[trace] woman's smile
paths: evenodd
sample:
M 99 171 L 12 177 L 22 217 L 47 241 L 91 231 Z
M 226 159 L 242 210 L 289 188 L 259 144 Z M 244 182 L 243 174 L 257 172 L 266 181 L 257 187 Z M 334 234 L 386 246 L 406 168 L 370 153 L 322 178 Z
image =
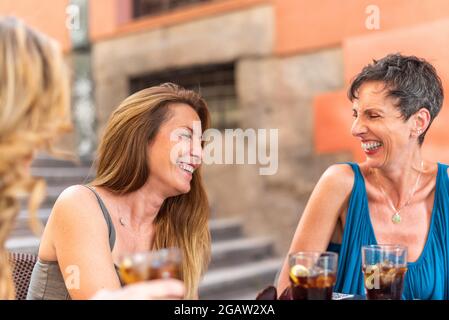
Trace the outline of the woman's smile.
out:
M 193 173 L 196 169 L 197 166 L 196 165 L 185 162 L 178 161 L 177 164 L 177 166 L 180 171 L 182 175 L 190 181 L 192 179 Z
M 383 145 L 383 143 L 379 141 L 370 140 L 368 141 L 363 141 L 361 142 L 361 146 L 366 155 L 372 156 L 373 155 L 377 154 L 382 149 Z

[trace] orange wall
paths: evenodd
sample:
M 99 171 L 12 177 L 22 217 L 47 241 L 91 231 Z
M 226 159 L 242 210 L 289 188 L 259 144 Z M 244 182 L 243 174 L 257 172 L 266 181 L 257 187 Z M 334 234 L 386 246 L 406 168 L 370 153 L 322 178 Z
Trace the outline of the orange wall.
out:
M 127 35 L 125 34 L 160 28 L 216 15 L 222 14 L 233 11 L 245 9 L 251 6 L 262 4 L 272 3 L 272 0 L 224 0 L 208 3 L 200 4 L 163 14 L 149 17 L 143 17 L 133 21 L 126 21 L 126 15 L 130 15 L 130 7 L 126 3 L 132 0 L 91 0 L 89 9 L 90 11 L 90 37 L 94 41 L 117 36 Z M 123 8 L 129 12 L 123 14 Z
M 362 0 L 274 0 L 276 10 L 276 53 L 281 55 L 294 53 L 305 50 L 311 50 L 319 48 L 339 45 L 344 38 L 356 35 L 377 33 L 400 27 L 408 26 L 449 16 L 449 1 L 445 0 Z M 367 5 L 376 4 L 380 10 L 380 30 L 368 30 L 365 26 L 365 21 L 369 15 L 365 13 Z
M 65 27 L 66 15 L 66 8 L 70 0 L 42 0 L 38 1 L 34 0 L 0 0 L 0 16 L 5 15 L 12 15 L 20 18 L 33 27 L 49 35 L 59 41 L 64 51 L 70 50 L 70 42 L 68 29 Z
M 313 105 L 314 107 L 314 136 L 315 152 L 319 154 L 324 153 L 334 153 L 357 150 L 357 141 L 350 135 L 350 130 L 352 123 L 352 110 L 350 101 L 348 99 L 344 90 L 326 93 L 315 97 Z
M 347 84 L 361 69 L 361 68 L 372 60 L 380 58 L 391 52 L 401 52 L 405 54 L 412 54 L 427 59 L 435 66 L 443 81 L 449 83 L 449 18 L 405 28 L 400 28 L 383 33 L 372 34 L 364 36 L 351 37 L 343 41 L 344 71 L 344 76 Z
M 119 1 L 123 0 L 90 0 L 89 3 L 89 22 L 90 38 L 95 39 L 103 35 L 108 34 L 115 32 L 118 26 L 119 18 L 119 10 L 120 6 Z
M 147 29 L 156 28 L 228 12 L 234 10 L 241 10 L 253 5 L 264 4 L 273 4 L 276 16 L 275 52 L 280 55 L 292 54 L 302 51 L 340 45 L 345 38 L 358 35 L 379 33 L 396 28 L 409 26 L 428 21 L 449 17 L 449 0 L 375 0 L 322 0 L 318 1 L 310 0 L 225 0 L 203 4 L 170 13 L 126 23 L 131 0 L 90 0 L 89 4 L 90 24 L 90 36 L 94 41 L 103 38 Z M 33 26 L 57 39 L 67 51 L 70 47 L 69 35 L 65 25 L 66 14 L 65 9 L 69 0 L 0 0 L 0 15 L 12 14 L 20 17 Z M 369 4 L 376 4 L 380 7 L 381 28 L 378 32 L 365 29 L 365 21 L 367 17 L 365 10 Z

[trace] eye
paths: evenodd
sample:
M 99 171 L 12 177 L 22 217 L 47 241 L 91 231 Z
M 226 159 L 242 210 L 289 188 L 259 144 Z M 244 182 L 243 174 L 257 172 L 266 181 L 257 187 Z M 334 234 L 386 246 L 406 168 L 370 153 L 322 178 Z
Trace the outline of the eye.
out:
M 184 139 L 190 140 L 192 139 L 192 135 L 189 133 L 182 133 L 181 132 L 180 137 Z
M 380 116 L 376 114 L 371 114 L 370 113 L 369 118 L 372 119 L 380 118 Z

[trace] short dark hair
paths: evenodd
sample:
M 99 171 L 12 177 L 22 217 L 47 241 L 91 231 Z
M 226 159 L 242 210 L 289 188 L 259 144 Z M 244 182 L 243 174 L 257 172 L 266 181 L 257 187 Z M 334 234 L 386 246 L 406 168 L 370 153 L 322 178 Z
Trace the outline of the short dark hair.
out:
M 398 53 L 396 54 L 391 54 L 366 66 L 362 70 L 353 80 L 348 91 L 348 98 L 352 101 L 358 98 L 358 91 L 362 84 L 371 81 L 381 81 L 385 83 L 388 97 L 396 98 L 396 105 L 399 109 L 404 119 L 407 120 L 421 108 L 425 108 L 429 111 L 431 118 L 429 126 L 424 133 L 419 136 L 418 143 L 422 145 L 427 130 L 441 109 L 444 96 L 442 82 L 435 69 L 432 65 L 425 60 L 414 56 L 404 56 Z

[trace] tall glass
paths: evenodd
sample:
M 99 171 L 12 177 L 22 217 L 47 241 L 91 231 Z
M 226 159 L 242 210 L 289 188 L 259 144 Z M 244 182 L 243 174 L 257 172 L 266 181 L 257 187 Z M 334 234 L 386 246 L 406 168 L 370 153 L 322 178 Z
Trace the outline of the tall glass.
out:
M 120 277 L 125 284 L 130 284 L 145 281 L 159 279 L 169 279 L 167 278 L 181 279 L 181 266 L 182 256 L 180 250 L 176 248 L 168 248 L 154 251 L 143 252 L 125 255 L 121 258 L 119 268 Z
M 295 300 L 331 300 L 334 284 L 335 286 L 338 260 L 338 254 L 331 252 L 299 252 L 294 254 L 289 255 L 289 262 L 290 270 L 289 275 L 291 286 L 292 298 Z
M 404 278 L 407 270 L 407 247 L 399 245 L 370 245 L 362 247 L 362 271 L 364 275 L 364 282 L 366 295 L 368 300 L 400 300 L 402 295 Z

